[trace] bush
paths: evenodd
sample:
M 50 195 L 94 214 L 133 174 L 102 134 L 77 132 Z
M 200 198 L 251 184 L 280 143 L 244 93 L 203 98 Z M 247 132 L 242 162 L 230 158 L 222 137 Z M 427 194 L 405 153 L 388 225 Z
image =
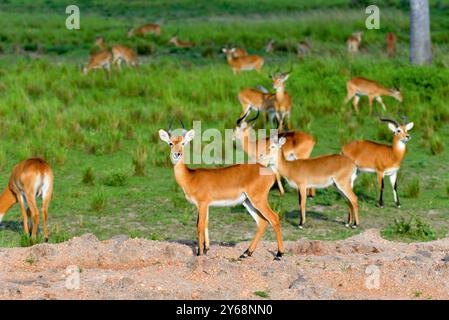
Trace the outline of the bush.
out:
M 91 208 L 93 211 L 100 212 L 105 210 L 107 204 L 107 200 L 106 196 L 102 190 L 101 190 L 94 194 L 94 195 L 91 202 Z
M 406 190 L 407 197 L 412 198 L 418 198 L 420 193 L 420 181 L 418 177 L 416 177 L 407 185 Z
M 441 139 L 437 134 L 433 135 L 430 141 L 430 147 L 432 155 L 438 155 L 442 153 L 444 149 L 444 147 L 443 143 Z
M 145 145 L 139 144 L 141 145 L 138 145 L 133 154 L 132 162 L 134 166 L 134 174 L 137 176 L 145 176 L 145 171 L 146 161 L 148 157 L 148 154 L 147 149 Z
M 89 167 L 84 171 L 83 175 L 82 182 L 87 185 L 94 185 L 95 183 L 95 178 L 94 171 L 92 167 Z
M 390 237 L 404 237 L 410 240 L 419 241 L 421 240 L 428 241 L 436 239 L 436 235 L 435 232 L 430 225 L 415 216 L 411 216 L 408 220 L 402 217 L 399 219 L 395 219 L 392 225 L 387 226 L 383 233 Z
M 125 186 L 127 184 L 128 180 L 128 176 L 125 172 L 121 171 L 117 171 L 109 174 L 106 178 L 104 182 L 105 185 L 113 187 Z

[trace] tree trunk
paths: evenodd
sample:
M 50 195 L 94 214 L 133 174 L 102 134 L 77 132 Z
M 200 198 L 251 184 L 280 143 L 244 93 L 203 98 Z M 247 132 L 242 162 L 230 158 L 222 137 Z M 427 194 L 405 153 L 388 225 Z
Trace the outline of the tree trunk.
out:
M 411 63 L 418 65 L 427 64 L 432 62 L 431 40 L 430 35 L 430 26 L 429 7 L 428 0 L 410 0 L 410 22 L 411 26 L 410 43 L 410 55 Z

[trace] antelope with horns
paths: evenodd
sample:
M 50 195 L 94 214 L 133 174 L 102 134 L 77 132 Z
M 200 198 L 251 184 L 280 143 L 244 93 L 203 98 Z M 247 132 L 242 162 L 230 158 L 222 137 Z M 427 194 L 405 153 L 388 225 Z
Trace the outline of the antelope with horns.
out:
M 395 52 L 396 45 L 397 39 L 396 35 L 392 32 L 388 32 L 386 36 L 387 54 L 390 58 L 394 56 Z
M 290 186 L 298 190 L 301 215 L 298 228 L 302 229 L 306 219 L 305 215 L 306 203 L 306 192 L 308 188 L 326 188 L 334 184 L 348 202 L 349 212 L 347 223 L 348 228 L 353 223 L 353 228 L 357 227 L 359 223 L 358 214 L 358 204 L 357 197 L 352 190 L 354 181 L 356 177 L 357 167 L 351 159 L 343 155 L 338 154 L 328 155 L 307 159 L 300 159 L 292 161 L 287 161 L 282 151 L 280 150 L 287 140 L 285 137 L 278 138 L 274 137 L 270 144 L 268 153 L 261 154 L 260 157 L 265 165 L 271 167 L 274 171 L 278 171 L 281 176 L 285 177 Z
M 250 55 L 235 57 L 236 48 L 223 48 L 222 50 L 226 56 L 228 65 L 232 68 L 233 72 L 238 75 L 242 71 L 246 71 L 255 70 L 260 72 L 262 67 L 264 63 L 264 59 L 262 57 L 255 55 Z
M 154 34 L 159 37 L 161 33 L 161 28 L 159 24 L 153 23 L 149 23 L 144 25 L 137 28 L 130 28 L 128 31 L 128 37 L 136 36 L 137 35 L 144 36 L 149 33 Z
M 23 224 L 23 229 L 25 234 L 29 234 L 30 228 L 30 224 L 32 223 L 31 239 L 36 239 L 37 230 L 39 222 L 39 211 L 37 205 L 36 198 L 42 196 L 42 211 L 43 229 L 45 241 L 48 242 L 47 219 L 47 211 L 52 196 L 53 186 L 53 173 L 51 168 L 44 160 L 35 158 L 25 160 L 14 166 L 8 184 L 0 196 L 0 223 L 7 212 L 15 203 L 19 202 L 22 214 Z
M 285 158 L 289 161 L 300 159 L 305 159 L 309 157 L 317 141 L 311 136 L 306 133 L 298 131 L 291 132 L 284 132 L 279 135 L 286 138 L 286 143 L 283 145 L 282 150 Z M 248 120 L 248 122 L 242 121 L 238 122 L 234 131 L 234 138 L 240 142 L 244 151 L 252 158 L 259 162 L 259 155 L 264 153 L 258 150 L 259 146 L 258 141 L 252 141 L 251 134 L 253 127 L 252 121 L 256 120 L 259 114 L 259 111 L 254 118 Z M 284 195 L 284 189 L 282 185 L 281 178 L 278 172 L 275 172 L 276 176 L 276 180 L 281 196 Z M 270 144 L 270 139 L 268 136 L 262 146 L 266 147 L 265 153 L 268 152 L 268 148 Z M 313 189 L 309 189 L 308 194 L 309 196 L 313 197 L 315 193 Z
M 111 50 L 112 52 L 112 64 L 116 65 L 120 71 L 121 70 L 121 66 L 122 60 L 128 65 L 135 67 L 139 67 L 139 62 L 137 54 L 130 48 L 122 45 L 114 45 Z M 102 37 L 96 37 L 96 44 L 102 51 L 107 51 L 107 48 Z
M 347 95 L 343 103 L 346 104 L 353 98 L 353 106 L 357 114 L 359 110 L 358 107 L 359 101 L 361 96 L 367 96 L 369 101 L 370 110 L 368 115 L 371 115 L 373 110 L 373 101 L 375 100 L 380 103 L 386 112 L 387 109 L 382 99 L 382 96 L 390 96 L 402 103 L 403 99 L 401 92 L 398 88 L 394 88 L 390 89 L 386 88 L 375 81 L 360 77 L 355 77 L 348 81 L 347 82 Z
M 242 254 L 241 258 L 251 256 L 265 230 L 268 223 L 274 228 L 278 245 L 278 251 L 275 259 L 279 261 L 284 251 L 278 216 L 270 207 L 268 201 L 268 194 L 275 181 L 275 177 L 272 171 L 266 172 L 264 167 L 259 164 L 240 164 L 226 167 L 214 168 L 201 168 L 191 169 L 186 166 L 185 161 L 184 146 L 194 138 L 195 133 L 193 129 L 187 131 L 183 129 L 181 135 L 176 135 L 171 132 L 159 129 L 159 138 L 170 146 L 170 158 L 173 164 L 175 178 L 178 184 L 183 190 L 187 200 L 195 205 L 198 210 L 198 255 L 206 253 L 209 248 L 208 221 L 209 206 L 233 206 L 242 204 L 255 220 L 258 226 L 257 232 L 248 249 Z
M 358 53 L 362 39 L 362 32 L 354 32 L 347 40 L 347 49 L 350 54 L 354 54 Z
M 287 130 L 291 128 L 290 120 L 291 108 L 291 98 L 285 90 L 285 82 L 289 77 L 291 70 L 283 73 L 278 72 L 270 76 L 273 84 L 273 88 L 277 91 L 274 94 L 262 87 L 258 90 L 250 88 L 245 89 L 240 92 L 238 98 L 243 110 L 242 114 L 238 121 L 239 122 L 245 119 L 252 110 L 257 110 L 265 113 L 265 117 L 268 114 L 271 126 L 273 129 L 273 119 L 276 118 L 278 125 L 281 130 L 284 130 L 285 120 L 287 117 Z
M 361 141 L 354 141 L 346 145 L 342 149 L 342 153 L 353 160 L 361 172 L 376 172 L 380 191 L 378 206 L 383 208 L 384 204 L 383 199 L 384 177 L 388 176 L 393 189 L 394 202 L 399 209 L 400 203 L 397 191 L 397 173 L 399 169 L 406 152 L 406 144 L 411 138 L 408 132 L 413 128 L 413 122 L 408 122 L 406 117 L 404 117 L 404 122 L 401 124 L 394 120 L 385 118 L 380 118 L 380 120 L 388 123 L 388 127 L 394 134 L 392 145 L 387 145 L 365 140 Z

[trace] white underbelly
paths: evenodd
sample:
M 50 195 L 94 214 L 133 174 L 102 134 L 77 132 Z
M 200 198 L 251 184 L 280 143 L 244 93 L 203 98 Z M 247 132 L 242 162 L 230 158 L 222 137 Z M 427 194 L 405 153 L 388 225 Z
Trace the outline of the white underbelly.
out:
M 399 169 L 400 168 L 390 168 L 386 170 L 385 169 L 384 175 L 386 176 L 390 176 L 396 174 Z
M 254 66 L 245 66 L 243 67 L 239 70 L 244 70 L 247 71 L 255 69 L 254 68 Z
M 237 199 L 231 199 L 221 200 L 215 201 L 210 203 L 210 206 L 217 207 L 230 207 L 235 206 L 241 204 L 245 201 L 246 197 L 246 195 L 245 194 L 241 194 Z
M 330 179 L 329 180 L 323 183 L 319 184 L 308 184 L 307 187 L 310 188 L 315 188 L 317 189 L 326 188 L 332 185 L 334 180 Z
M 358 168 L 359 171 L 363 172 L 372 173 L 376 172 L 376 170 L 372 168 Z

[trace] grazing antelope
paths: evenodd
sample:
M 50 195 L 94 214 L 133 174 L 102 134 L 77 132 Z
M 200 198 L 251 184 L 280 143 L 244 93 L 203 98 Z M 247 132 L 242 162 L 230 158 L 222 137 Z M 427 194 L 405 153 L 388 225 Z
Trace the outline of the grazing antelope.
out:
M 373 101 L 375 100 L 380 103 L 385 111 L 388 110 L 382 100 L 382 96 L 390 96 L 402 103 L 403 100 L 402 95 L 399 89 L 395 88 L 390 89 L 386 88 L 375 81 L 360 77 L 355 77 L 348 81 L 347 82 L 347 95 L 343 103 L 346 104 L 353 98 L 353 105 L 357 114 L 359 111 L 358 107 L 359 101 L 361 96 L 368 96 L 369 104 L 370 108 L 369 115 L 371 115 L 373 110 Z
M 397 173 L 399 169 L 406 152 L 406 144 L 411 138 L 408 133 L 413 127 L 413 122 L 408 123 L 405 117 L 402 125 L 393 119 L 381 118 L 380 120 L 388 123 L 388 127 L 394 134 L 392 145 L 387 145 L 365 140 L 361 141 L 354 141 L 346 145 L 342 149 L 342 153 L 353 160 L 361 172 L 376 172 L 380 191 L 380 196 L 378 206 L 383 208 L 384 204 L 383 199 L 384 177 L 388 176 L 393 189 L 394 202 L 399 209 L 400 203 L 397 191 Z
M 309 157 L 317 141 L 311 136 L 306 133 L 298 131 L 291 132 L 284 132 L 279 135 L 286 138 L 286 142 L 282 149 L 284 156 L 289 162 L 297 159 L 305 159 Z M 267 153 L 270 142 L 270 137 L 265 138 L 265 143 L 260 146 L 265 146 L 266 150 L 262 152 L 258 150 L 259 145 L 258 141 L 251 141 L 250 133 L 253 128 L 253 124 L 249 124 L 258 118 L 259 113 L 252 119 L 248 120 L 248 122 L 242 121 L 236 125 L 234 132 L 234 139 L 240 141 L 243 149 L 249 156 L 259 162 L 260 161 L 259 156 L 261 154 Z M 276 181 L 281 195 L 284 195 L 284 189 L 282 185 L 281 178 L 278 172 L 275 172 L 276 176 Z M 313 189 L 310 189 L 308 195 L 313 197 L 315 193 Z
M 177 37 L 178 31 L 176 34 L 172 36 L 168 42 L 174 45 L 175 47 L 180 48 L 190 48 L 194 46 L 192 42 L 188 41 L 182 41 L 178 39 L 178 35 Z
M 136 36 L 137 35 L 144 36 L 149 33 L 154 34 L 159 37 L 161 33 L 161 29 L 160 25 L 153 23 L 149 23 L 144 25 L 137 28 L 130 28 L 128 31 L 128 37 Z
M 114 45 L 111 50 L 112 52 L 112 64 L 116 65 L 120 71 L 121 69 L 121 65 L 122 61 L 134 67 L 139 67 L 139 62 L 137 54 L 131 49 L 127 47 L 120 45 Z M 102 37 L 96 37 L 96 43 L 100 48 L 102 50 L 106 52 L 107 48 Z
M 30 225 L 28 219 L 32 219 L 32 227 L 31 236 L 35 240 L 39 221 L 39 211 L 37 205 L 36 200 L 40 195 L 43 201 L 42 206 L 43 229 L 45 241 L 48 242 L 47 219 L 47 210 L 52 196 L 53 186 L 53 173 L 51 168 L 44 160 L 35 158 L 25 160 L 14 166 L 7 186 L 0 196 L 0 224 L 4 216 L 13 205 L 18 202 L 22 211 L 23 229 L 25 234 L 29 234 Z
M 397 39 L 396 35 L 392 32 L 388 32 L 386 36 L 387 52 L 389 58 L 390 56 L 390 58 L 394 56 L 396 45 Z
M 269 152 L 260 156 L 264 164 L 279 172 L 281 176 L 285 177 L 290 186 L 299 191 L 299 199 L 301 214 L 298 228 L 302 229 L 306 219 L 305 215 L 306 201 L 307 196 L 306 194 L 307 188 L 326 188 L 334 184 L 348 202 L 349 210 L 347 226 L 353 223 L 353 228 L 357 227 L 359 222 L 358 217 L 358 206 L 357 197 L 352 190 L 354 181 L 356 177 L 357 167 L 351 159 L 343 155 L 338 154 L 328 155 L 307 159 L 299 159 L 292 161 L 288 161 L 280 150 L 287 140 L 284 136 L 280 138 L 275 137 L 271 142 L 269 148 Z
M 354 32 L 347 40 L 347 49 L 350 54 L 353 54 L 358 53 L 362 39 L 362 32 Z
M 274 94 L 270 92 L 262 87 L 258 90 L 250 88 L 245 89 L 240 92 L 238 98 L 242 108 L 242 114 L 239 120 L 239 122 L 245 119 L 252 110 L 258 110 L 268 114 L 272 129 L 274 127 L 273 123 L 273 119 L 276 118 L 279 127 L 282 131 L 284 127 L 285 118 L 288 118 L 287 127 L 289 131 L 291 127 L 290 121 L 291 107 L 291 98 L 285 90 L 285 82 L 288 78 L 292 70 L 282 73 L 278 72 L 270 76 L 273 84 L 273 88 L 277 91 Z
M 309 40 L 307 38 L 306 40 L 298 42 L 297 47 L 296 45 L 297 53 L 298 57 L 303 57 L 309 55 L 311 51 L 311 45 Z
M 236 48 L 227 49 L 229 48 L 223 48 L 222 51 L 226 54 L 227 62 L 232 69 L 234 73 L 238 75 L 242 71 L 246 71 L 255 70 L 260 72 L 262 67 L 264 63 L 264 59 L 262 57 L 255 55 L 249 55 L 237 57 L 233 57 L 236 51 Z
M 196 205 L 198 212 L 198 256 L 209 251 L 208 218 L 209 206 L 233 206 L 242 204 L 255 220 L 258 226 L 257 232 L 248 249 L 242 254 L 241 258 L 251 256 L 265 230 L 268 222 L 274 228 L 278 245 L 278 251 L 275 259 L 279 260 L 284 252 L 278 216 L 270 207 L 268 201 L 268 194 L 275 181 L 274 173 L 268 174 L 261 174 L 261 170 L 267 169 L 259 164 L 242 164 L 217 168 L 202 168 L 192 169 L 187 167 L 184 160 L 184 146 L 193 139 L 195 133 L 193 129 L 189 131 L 183 130 L 182 134 L 177 136 L 160 128 L 159 133 L 160 139 L 170 145 L 170 158 L 173 164 L 175 179 L 184 192 L 187 200 Z
M 275 40 L 271 39 L 267 44 L 265 47 L 265 51 L 268 53 L 273 53 L 274 51 L 274 46 Z
M 104 50 L 97 53 L 92 54 L 86 67 L 83 68 L 83 74 L 86 75 L 92 70 L 100 69 L 104 69 L 107 73 L 109 76 L 111 71 L 110 68 L 112 58 L 112 54 L 108 51 Z

